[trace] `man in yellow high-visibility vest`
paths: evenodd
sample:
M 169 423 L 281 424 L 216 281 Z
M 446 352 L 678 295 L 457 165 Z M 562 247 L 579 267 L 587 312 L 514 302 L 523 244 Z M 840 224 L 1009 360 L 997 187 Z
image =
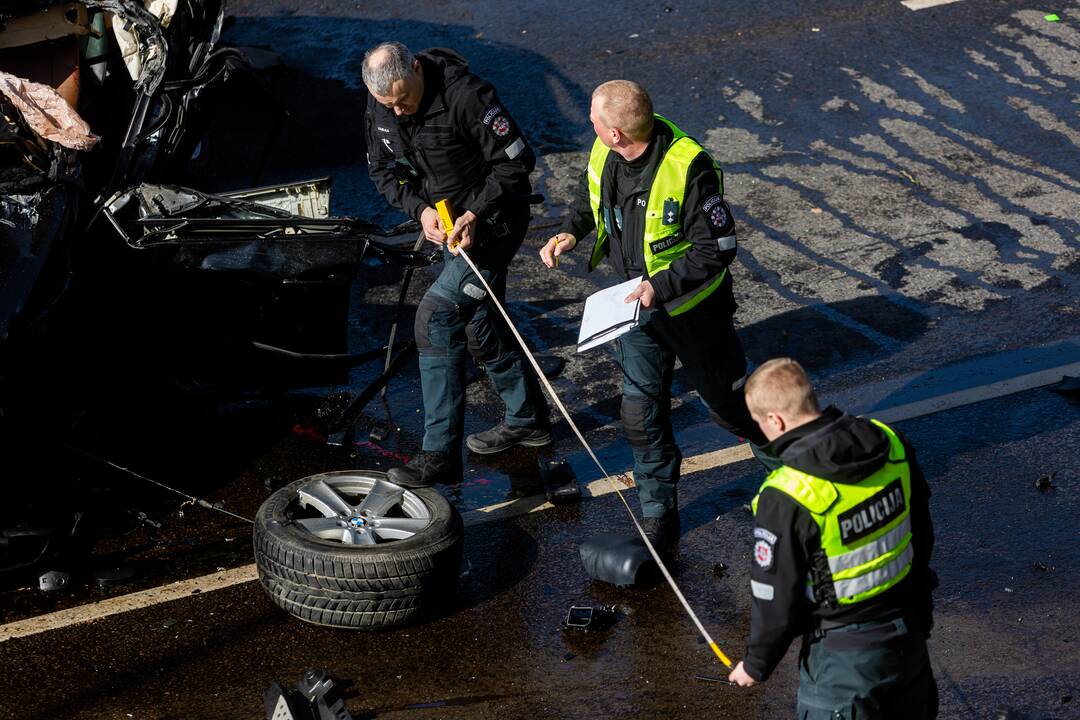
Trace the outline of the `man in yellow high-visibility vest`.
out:
M 937 692 L 925 643 L 932 624 L 931 591 L 935 583 L 928 565 L 934 539 L 928 501 L 930 492 L 910 445 L 896 431 L 877 421 L 851 416 L 831 406 L 822 411 L 802 366 L 787 357 L 767 361 L 751 375 L 746 385 L 746 400 L 752 416 L 770 442 L 762 449 L 782 463 L 765 481 L 753 503 L 755 516 L 751 579 L 751 632 L 746 654 L 728 678 L 745 687 L 767 679 L 795 637 L 802 635 L 798 716 L 801 720 L 848 718 L 920 720 L 937 716 Z
M 757 444 L 766 442 L 747 412 L 742 389 L 746 376 L 746 360 L 732 320 L 736 306 L 728 267 L 736 255 L 735 223 L 723 195 L 723 172 L 699 143 L 654 111 L 649 94 L 635 82 L 617 79 L 600 85 L 593 93 L 590 115 L 596 137 L 577 197 L 565 226 L 539 252 L 547 267 L 592 231 L 597 231 L 589 263 L 590 271 L 606 256 L 623 279 L 643 278 L 641 283 L 626 300 L 641 299 L 640 325 L 615 341 L 611 352 L 623 370 L 622 421 L 635 458 L 634 472 L 647 536 L 661 551 L 676 544 L 680 532 L 676 489 L 680 473 L 681 454 L 674 437 L 670 416 L 672 375 L 676 359 L 720 426 Z

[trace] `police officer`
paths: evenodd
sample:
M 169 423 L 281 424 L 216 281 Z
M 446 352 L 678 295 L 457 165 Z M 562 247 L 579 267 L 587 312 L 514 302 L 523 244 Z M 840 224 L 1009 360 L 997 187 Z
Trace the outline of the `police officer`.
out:
M 680 531 L 676 488 L 680 473 L 681 453 L 675 441 L 670 418 L 670 390 L 676 358 L 680 359 L 689 379 L 721 426 L 756 443 L 766 442 L 749 416 L 742 396 L 747 364 L 732 319 L 735 310 L 729 266 L 736 254 L 735 224 L 723 194 L 723 172 L 701 146 L 667 119 L 654 114 L 651 99 L 643 88 L 632 81 L 616 80 L 601 84 L 593 93 L 590 116 L 596 136 L 577 197 L 565 226 L 540 251 L 541 260 L 550 268 L 558 255 L 570 250 L 593 229 L 597 232 L 589 263 L 590 271 L 607 256 L 623 279 L 644 278 L 626 301 L 641 298 L 640 325 L 617 340 L 611 351 L 624 372 L 621 418 L 635 457 L 634 476 L 638 488 L 646 534 L 658 549 L 669 549 L 677 542 Z
M 392 42 L 373 47 L 364 58 L 362 74 L 369 93 L 366 116 L 369 176 L 391 204 L 421 222 L 426 239 L 444 247 L 445 266 L 418 306 L 415 322 L 425 419 L 422 451 L 402 467 L 390 469 L 390 480 L 407 488 L 461 480 L 460 449 L 464 423 L 466 350 L 482 363 L 506 406 L 505 420 L 489 430 L 469 436 L 465 442 L 474 453 L 496 453 L 516 445 L 541 446 L 551 442 L 547 407 L 535 377 L 527 370 L 512 335 L 486 302 L 485 292 L 458 251 L 466 249 L 493 290 L 503 296 L 508 265 L 524 239 L 529 220 L 529 174 L 535 165 L 535 155 L 491 85 L 469 72 L 465 59 L 449 49 L 429 49 L 414 56 L 403 44 Z M 434 205 L 445 197 L 457 215 L 452 232 L 445 234 Z
M 746 382 L 746 400 L 753 417 L 771 443 L 762 448 L 784 464 L 768 476 L 753 503 L 755 515 L 751 581 L 751 632 L 746 654 L 728 678 L 745 687 L 768 678 L 795 636 L 803 635 L 797 715 L 802 720 L 850 718 L 913 720 L 937 717 L 937 692 L 925 643 L 931 627 L 933 573 L 927 568 L 934 540 L 928 502 L 929 490 L 910 445 L 884 423 L 850 416 L 831 406 L 822 412 L 804 370 L 792 359 L 780 358 L 763 363 Z

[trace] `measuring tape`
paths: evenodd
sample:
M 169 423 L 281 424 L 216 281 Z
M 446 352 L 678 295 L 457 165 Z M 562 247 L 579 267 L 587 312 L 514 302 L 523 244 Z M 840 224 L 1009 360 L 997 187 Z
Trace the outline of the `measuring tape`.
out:
M 481 283 L 507 324 L 529 361 L 537 376 L 584 448 L 603 476 L 611 485 L 624 506 L 650 554 L 679 601 L 699 632 L 720 661 L 729 669 L 734 668 L 731 660 L 724 654 L 705 628 L 679 588 L 656 550 L 649 540 L 616 482 L 606 470 L 577 426 L 542 371 L 534 356 L 521 336 L 501 303 L 477 267 L 464 249 L 456 248 L 459 254 L 469 266 Z M 448 236 L 453 228 L 452 212 L 446 200 L 441 200 L 435 205 Z

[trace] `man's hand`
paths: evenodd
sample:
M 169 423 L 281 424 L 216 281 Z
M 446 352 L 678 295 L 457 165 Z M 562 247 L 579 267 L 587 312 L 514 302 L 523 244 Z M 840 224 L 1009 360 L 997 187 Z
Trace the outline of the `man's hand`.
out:
M 540 258 L 545 265 L 549 268 L 554 268 L 557 264 L 557 257 L 563 252 L 570 251 L 576 246 L 577 240 L 572 234 L 566 233 L 559 233 L 551 238 L 539 252 Z
M 750 687 L 756 684 L 757 681 L 752 678 L 744 669 L 744 664 L 741 660 L 734 669 L 728 676 L 728 680 L 742 687 Z
M 640 298 L 641 305 L 646 308 L 651 308 L 655 300 L 656 294 L 654 289 L 649 281 L 645 280 L 638 286 L 625 298 L 624 302 L 629 303 Z
M 422 226 L 425 238 L 429 241 L 440 246 L 446 242 L 447 234 L 443 231 L 438 213 L 434 208 L 429 206 L 424 209 L 421 215 L 420 221 Z
M 477 220 L 477 216 L 471 211 L 467 210 L 455 220 L 454 228 L 453 228 L 447 239 L 448 244 L 450 251 L 453 255 L 458 255 L 461 250 L 467 250 L 472 246 L 473 240 L 472 236 L 474 231 Z

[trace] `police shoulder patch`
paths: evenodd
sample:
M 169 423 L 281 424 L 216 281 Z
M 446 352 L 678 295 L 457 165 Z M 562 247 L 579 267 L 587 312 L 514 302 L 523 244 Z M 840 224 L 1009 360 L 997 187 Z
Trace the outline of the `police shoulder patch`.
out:
M 490 125 L 497 115 L 498 116 L 502 111 L 501 105 L 495 104 L 488 109 L 485 113 L 482 121 L 484 125 Z
M 493 119 L 490 126 L 493 133 L 499 137 L 506 137 L 509 133 L 511 129 L 511 124 L 509 118 L 504 115 L 499 115 Z
M 763 569 L 767 570 L 772 567 L 774 560 L 774 544 L 764 539 L 758 539 L 755 544 L 754 549 L 754 562 Z
M 720 230 L 727 225 L 729 220 L 729 216 L 724 203 L 722 195 L 718 194 L 714 194 L 705 200 L 702 204 L 702 211 L 708 219 L 711 225 Z
M 764 528 L 759 527 L 755 527 L 753 531 L 755 539 L 764 539 L 770 543 L 775 544 L 777 540 L 777 535 Z

